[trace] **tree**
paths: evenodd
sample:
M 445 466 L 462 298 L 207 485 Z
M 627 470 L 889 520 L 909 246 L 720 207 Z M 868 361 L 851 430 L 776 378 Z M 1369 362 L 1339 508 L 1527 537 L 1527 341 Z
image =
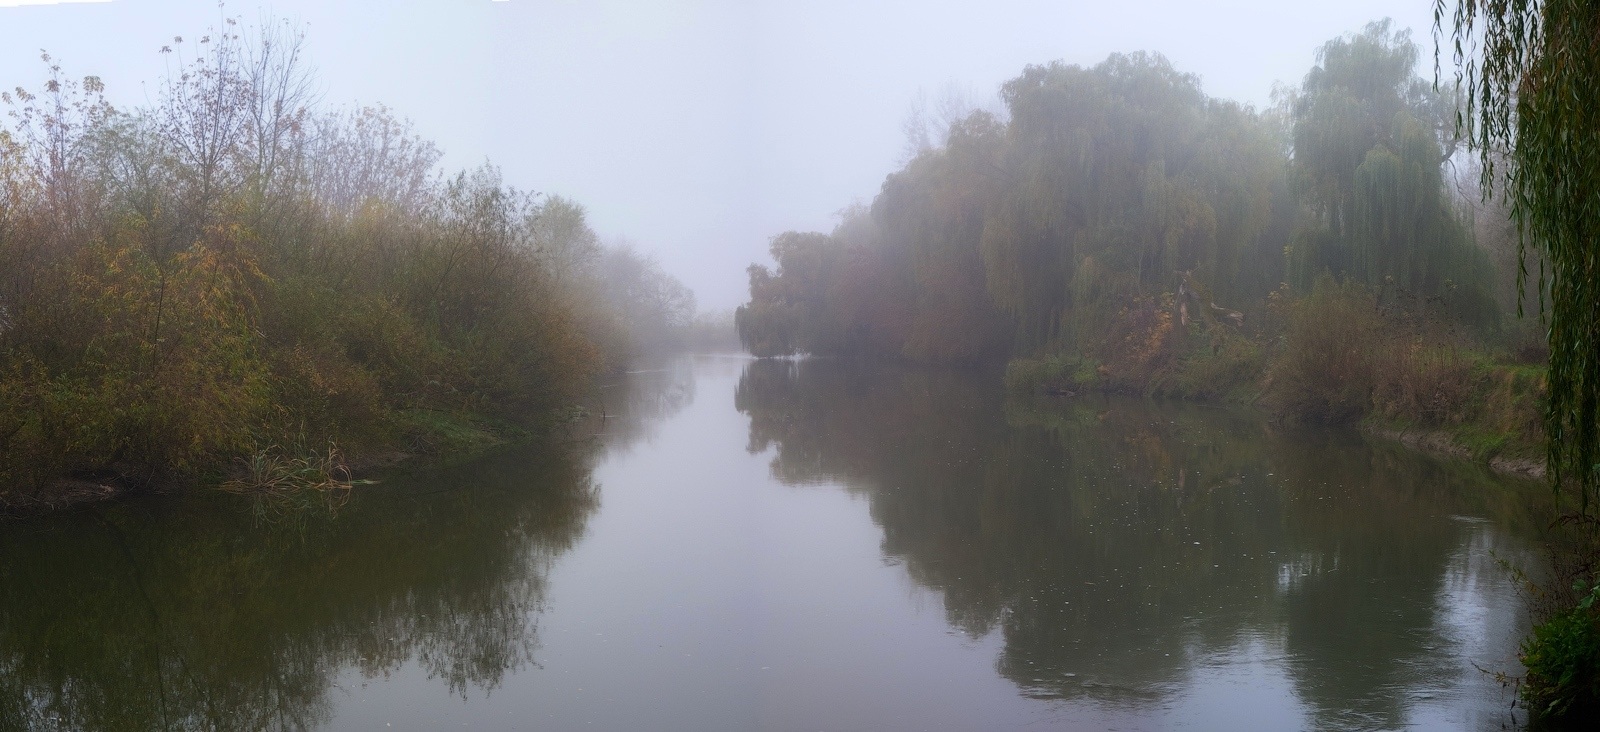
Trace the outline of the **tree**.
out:
M 539 206 L 532 224 L 534 243 L 538 254 L 556 282 L 593 275 L 593 270 L 602 253 L 602 249 L 596 234 L 587 224 L 585 207 L 561 196 L 549 196 Z
M 1030 67 L 1001 89 L 1007 112 L 969 111 L 961 119 L 948 116 L 963 106 L 952 103 L 934 130 L 914 111 L 912 159 L 886 179 L 869 212 L 852 210 L 832 234 L 787 232 L 771 242 L 777 272 L 758 266 L 751 269 L 751 302 L 738 315 L 747 346 L 764 356 L 793 351 L 887 355 L 927 361 L 961 362 L 1062 347 L 1087 352 L 1124 337 L 1107 327 L 1128 311 L 1154 315 L 1161 293 L 1175 290 L 1188 271 L 1226 303 L 1262 298 L 1279 284 L 1287 205 L 1282 138 L 1268 119 L 1243 106 L 1206 98 L 1195 75 L 1181 73 L 1157 54 L 1115 55 L 1090 68 L 1058 63 Z
M 1003 343 L 1004 322 L 986 287 L 980 246 L 986 213 L 999 191 L 996 165 L 1004 143 L 1004 127 L 990 113 L 979 111 L 948 127 L 944 148 L 917 157 L 901 172 L 888 177 L 871 210 L 882 229 L 884 246 L 901 253 L 915 288 L 913 314 L 901 347 L 904 356 L 917 360 L 970 361 L 993 355 Z M 841 276 L 848 268 L 838 266 L 833 270 Z M 834 330 L 848 329 L 843 323 Z M 819 295 L 828 291 L 817 287 Z
M 1545 417 L 1549 474 L 1557 490 L 1568 478 L 1577 484 L 1582 513 L 1600 489 L 1600 283 L 1600 91 L 1600 5 L 1588 0 L 1458 0 L 1451 15 L 1444 0 L 1435 0 L 1435 33 L 1440 35 L 1449 17 L 1458 81 L 1463 82 L 1465 106 L 1456 119 L 1483 162 L 1482 185 L 1486 193 L 1497 188 L 1508 202 L 1519 232 L 1519 289 L 1528 283 L 1529 246 L 1544 254 L 1549 267 L 1540 269 L 1535 284 L 1542 293 L 1547 286 L 1550 357 L 1548 377 L 1549 401 Z M 1497 152 L 1509 151 L 1502 161 Z
M 379 106 L 322 114 L 313 121 L 315 132 L 306 176 L 311 195 L 341 216 L 353 216 L 365 206 L 377 203 L 402 211 L 414 211 L 424 206 L 437 179 L 437 166 L 442 154 L 434 144 L 418 136 L 410 122 L 396 117 L 387 107 Z
M 331 113 L 316 110 L 298 30 L 269 19 L 252 28 L 229 19 L 196 43 L 168 48 L 170 71 L 149 107 L 119 111 L 103 101 L 98 78 L 71 79 L 49 56 L 43 87 L 0 94 L 8 129 L 0 129 L 0 508 L 14 500 L 51 502 L 60 476 L 81 471 L 116 475 L 125 485 L 217 475 L 234 460 L 255 451 L 322 451 L 331 441 L 357 453 L 412 438 L 449 440 L 419 414 L 438 411 L 490 417 L 528 426 L 550 424 L 578 395 L 599 362 L 593 304 L 566 281 L 592 279 L 594 243 L 578 205 L 510 188 L 491 165 L 441 180 L 437 148 L 383 108 Z M 651 303 L 682 323 L 692 305 L 686 290 L 657 283 Z
M 1106 327 L 1130 301 L 1177 289 L 1181 272 L 1190 271 L 1228 301 L 1260 298 L 1277 285 L 1282 239 L 1273 239 L 1274 208 L 1286 209 L 1275 190 L 1282 187 L 1283 146 L 1266 118 L 1238 105 L 1207 98 L 1194 75 L 1180 72 L 1159 54 L 1114 55 L 1091 69 L 1062 63 L 1031 67 L 1002 88 L 1011 116 L 1004 164 L 1006 187 L 988 219 L 982 240 L 990 293 L 1015 321 L 1019 343 L 1026 350 L 1057 342 L 1088 350 L 1104 339 Z
M 671 345 L 681 337 L 695 315 L 696 305 L 693 291 L 664 270 L 653 256 L 640 253 L 628 241 L 620 241 L 602 252 L 597 263 L 596 282 L 600 295 L 618 322 L 626 340 L 626 346 L 633 355 Z
M 1486 285 L 1490 272 L 1487 259 L 1471 244 L 1463 216 L 1453 208 L 1442 171 L 1456 144 L 1443 110 L 1450 99 L 1413 74 L 1419 52 L 1406 31 L 1392 32 L 1388 20 L 1369 24 L 1362 32 L 1330 41 L 1318 51 L 1318 64 L 1306 76 L 1299 93 L 1292 100 L 1295 184 L 1311 216 L 1292 241 L 1290 267 L 1296 284 L 1304 288 L 1325 271 L 1379 290 L 1396 288 L 1410 296 L 1443 298 L 1458 317 L 1483 328 L 1491 326 L 1496 317 Z
M 182 53 L 183 37 L 174 37 L 173 45 L 162 48 L 162 53 L 177 55 L 177 68 L 168 72 L 160 91 L 161 102 L 156 108 L 156 123 L 175 160 L 180 186 L 179 201 L 187 235 L 210 222 L 220 201 L 244 187 L 248 171 L 242 153 L 249 136 L 248 117 L 249 79 L 245 72 L 244 49 L 236 20 L 228 18 L 223 27 L 201 37 L 196 57 L 185 62 Z
M 304 33 L 286 22 L 268 18 L 258 25 L 255 38 L 246 40 L 244 54 L 239 59 L 244 87 L 244 118 L 246 162 L 250 169 L 250 180 L 257 198 L 265 198 L 287 183 L 303 160 L 304 145 L 295 144 L 308 133 L 309 107 L 314 100 L 313 75 L 304 58 Z
M 82 235 L 89 213 L 94 206 L 87 168 L 91 165 L 90 146 L 85 144 L 86 137 L 115 113 L 103 99 L 104 85 L 97 76 L 85 76 L 81 81 L 65 76 L 60 65 L 47 53 L 41 52 L 41 60 L 47 65 L 48 76 L 40 93 L 31 93 L 19 86 L 12 92 L 0 92 L 0 102 L 9 107 L 8 116 L 14 121 L 17 133 L 1 150 L 14 158 L 0 164 L 15 176 L 19 168 L 26 170 L 37 183 L 37 191 L 48 217 L 55 242 Z

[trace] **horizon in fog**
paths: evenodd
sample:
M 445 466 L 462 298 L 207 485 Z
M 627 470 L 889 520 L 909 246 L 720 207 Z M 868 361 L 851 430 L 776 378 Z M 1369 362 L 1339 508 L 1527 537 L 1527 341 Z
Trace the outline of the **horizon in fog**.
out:
M 960 90 L 980 106 L 999 107 L 995 91 L 1027 65 L 1056 61 L 1093 66 L 1112 52 L 1155 51 L 1201 79 L 1207 94 L 1265 107 L 1275 83 L 1298 85 L 1322 43 L 1388 16 L 1424 50 L 1418 71 L 1432 73 L 1432 0 L 1306 5 L 1264 2 L 1079 4 L 1046 2 L 811 4 L 708 2 L 645 5 L 639 3 L 460 0 L 448 4 L 413 2 L 232 2 L 222 9 L 206 1 L 26 5 L 0 0 L 0 88 L 38 88 L 46 74 L 38 50 L 50 51 L 68 76 L 98 75 L 106 82 L 108 100 L 124 109 L 150 103 L 169 61 L 158 50 L 180 35 L 192 43 L 227 15 L 253 22 L 265 14 L 301 23 L 325 107 L 380 103 L 415 121 L 418 133 L 442 147 L 447 172 L 489 161 L 502 168 L 507 184 L 574 199 L 588 208 L 591 226 L 606 240 L 627 239 L 696 291 L 702 310 L 728 309 L 745 300 L 745 266 L 768 261 L 767 239 L 785 230 L 829 230 L 843 207 L 869 201 L 905 157 L 904 119 L 920 96 L 932 107 L 948 89 Z

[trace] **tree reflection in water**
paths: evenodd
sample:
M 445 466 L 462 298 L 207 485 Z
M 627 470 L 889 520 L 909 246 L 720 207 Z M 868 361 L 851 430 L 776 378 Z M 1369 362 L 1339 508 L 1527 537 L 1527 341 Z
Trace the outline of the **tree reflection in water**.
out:
M 1525 562 L 1543 488 L 1496 481 L 1470 466 L 1442 463 L 1347 433 L 1276 428 L 1251 413 L 1130 399 L 1006 400 L 991 375 L 811 361 L 749 363 L 737 387 L 735 404 L 749 419 L 749 450 L 772 453 L 772 473 L 788 485 L 838 484 L 863 498 L 882 534 L 882 552 L 919 585 L 939 594 L 948 624 L 973 637 L 999 633 L 997 671 L 1026 694 L 1060 704 L 1131 708 L 1135 716 L 1206 688 L 1207 679 L 1251 665 L 1294 693 L 1312 728 L 1398 727 L 1434 708 L 1474 708 L 1461 695 L 1490 690 L 1470 664 L 1504 668 L 1523 622 L 1494 556 Z M 217 495 L 139 501 L 0 526 L 0 729 L 301 729 L 324 725 L 344 693 L 338 682 L 419 669 L 458 695 L 486 694 L 537 661 L 538 629 L 551 563 L 579 539 L 598 503 L 589 468 L 601 450 L 627 449 L 695 398 L 693 366 L 676 362 L 634 374 L 604 391 L 605 420 L 574 426 L 565 445 L 518 448 L 460 468 L 428 471 L 359 491 L 337 517 L 304 515 L 297 524 L 259 525 L 236 497 Z
M 1471 465 L 1447 464 L 1340 431 L 1277 429 L 1255 413 L 1126 398 L 1006 399 L 992 378 L 965 373 L 811 361 L 750 363 L 736 390 L 736 407 L 750 417 L 750 452 L 775 448 L 772 474 L 789 484 L 836 483 L 867 498 L 887 556 L 897 560 L 917 583 L 941 593 L 948 623 L 975 637 L 999 629 L 1005 642 L 997 669 L 1030 696 L 1142 707 L 1182 691 L 1249 648 L 1286 673 L 1317 727 L 1404 725 L 1412 703 L 1474 681 L 1471 662 L 1504 668 L 1514 657 L 1521 610 L 1478 613 L 1461 629 L 1465 587 L 1510 585 L 1488 554 L 1533 563 L 1525 538 L 1536 531 L 1541 487 L 1498 481 Z
M 354 670 L 367 679 L 387 675 L 413 663 L 456 694 L 487 693 L 535 659 L 538 622 L 551 563 L 578 540 L 598 502 L 589 469 L 601 449 L 618 449 L 649 436 L 652 423 L 684 407 L 693 397 L 691 373 L 675 367 L 620 379 L 610 388 L 605 425 L 579 424 L 559 443 L 516 447 L 464 466 L 423 471 L 358 490 L 337 515 L 299 514 L 290 522 L 260 524 L 238 496 L 220 495 L 156 498 L 0 525 L 0 729 L 238 730 L 315 728 L 327 722 L 339 677 Z
M 376 677 L 412 660 L 464 696 L 470 687 L 493 689 L 504 674 L 531 662 L 547 565 L 578 537 L 596 498 L 574 456 L 512 452 L 483 463 L 365 489 L 335 518 L 311 518 L 296 527 L 257 524 L 230 496 L 122 506 L 35 522 L 0 539 L 0 653 L 6 671 L 0 678 L 0 727 L 54 729 L 295 729 L 315 727 L 326 715 L 334 677 L 347 666 Z

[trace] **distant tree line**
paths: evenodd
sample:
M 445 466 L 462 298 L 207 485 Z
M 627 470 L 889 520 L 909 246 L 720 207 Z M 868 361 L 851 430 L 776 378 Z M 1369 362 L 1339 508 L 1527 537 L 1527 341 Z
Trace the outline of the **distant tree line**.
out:
M 70 78 L 48 54 L 43 87 L 0 94 L 9 118 L 0 128 L 0 504 L 50 495 L 52 481 L 66 475 L 135 483 L 222 476 L 236 458 L 262 450 L 321 451 L 332 442 L 356 451 L 401 448 L 438 415 L 460 415 L 526 429 L 537 428 L 580 397 L 590 375 L 649 347 L 665 345 L 694 318 L 693 295 L 651 259 L 628 248 L 602 247 L 577 203 L 513 188 L 490 164 L 447 177 L 439 172 L 440 151 L 387 108 L 331 109 L 317 105 L 301 32 L 281 21 L 247 27 L 231 20 L 198 41 L 178 39 L 163 49 L 172 67 L 147 108 L 119 109 L 106 102 L 98 77 Z
M 1028 68 L 1000 88 L 1003 110 L 975 110 L 950 122 L 941 145 L 921 145 L 903 168 L 889 175 L 871 205 L 847 209 L 831 233 L 784 232 L 771 239 L 774 268 L 750 266 L 750 301 L 736 312 L 740 339 L 758 357 L 796 353 L 870 356 L 941 362 L 1054 359 L 1061 370 L 1119 388 L 1204 393 L 1266 371 L 1296 301 L 1320 286 L 1370 298 L 1369 309 L 1432 343 L 1512 343 L 1532 329 L 1503 319 L 1518 295 L 1492 263 L 1515 246 L 1501 226 L 1481 235 L 1473 219 L 1504 220 L 1504 210 L 1486 210 L 1458 184 L 1454 93 L 1417 76 L 1418 47 L 1386 21 L 1326 43 L 1300 87 L 1279 93 L 1276 105 L 1263 111 L 1205 95 L 1198 80 L 1155 53 L 1116 54 L 1091 68 L 1057 62 Z

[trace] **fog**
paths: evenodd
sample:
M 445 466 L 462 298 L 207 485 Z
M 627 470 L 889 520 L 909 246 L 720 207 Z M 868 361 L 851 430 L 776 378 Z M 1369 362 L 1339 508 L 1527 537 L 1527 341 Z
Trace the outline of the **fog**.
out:
M 591 225 L 607 240 L 624 235 L 694 290 L 703 309 L 728 309 L 746 299 L 744 267 L 766 259 L 768 238 L 784 230 L 829 230 L 843 205 L 869 201 L 904 157 L 903 121 L 915 100 L 958 88 L 982 103 L 1026 65 L 1057 59 L 1090 66 L 1115 51 L 1155 50 L 1202 78 L 1207 94 L 1265 106 L 1275 83 L 1295 84 L 1310 66 L 1318 45 L 1382 16 L 1412 31 L 1430 65 L 1432 3 L 1141 2 L 1105 3 L 1053 2 L 714 2 L 674 3 L 508 0 L 229 3 L 120 0 L 103 3 L 35 5 L 36 0 L 0 0 L 0 85 L 36 86 L 45 75 L 38 50 L 49 50 L 69 76 L 98 75 L 106 81 L 108 101 L 127 108 L 147 104 L 171 59 L 158 51 L 181 35 L 192 43 L 227 16 L 288 18 L 304 26 L 324 105 L 382 104 L 415 121 L 419 135 L 439 142 L 451 171 L 489 160 L 503 169 L 506 183 L 572 198 L 588 208 Z
M 0 0 L 0 729 L 520 727 L 628 729 L 1169 727 L 1503 729 L 1598 709 L 1600 635 L 1594 503 L 1600 486 L 1593 267 L 1600 145 L 1587 111 L 1600 101 L 1600 3 L 1344 2 L 945 0 Z M 1436 58 L 1434 10 L 1447 11 L 1449 54 Z

